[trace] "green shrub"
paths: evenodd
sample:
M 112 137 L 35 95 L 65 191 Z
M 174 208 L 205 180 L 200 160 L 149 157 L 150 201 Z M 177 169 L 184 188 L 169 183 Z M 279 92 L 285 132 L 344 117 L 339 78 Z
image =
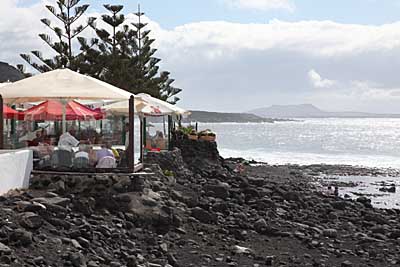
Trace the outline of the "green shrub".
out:
M 173 177 L 174 176 L 174 172 L 169 170 L 165 170 L 164 169 L 163 174 L 168 177 Z
M 193 126 L 189 126 L 187 127 L 180 127 L 179 130 L 183 133 L 187 135 L 189 135 L 193 130 L 195 131 Z

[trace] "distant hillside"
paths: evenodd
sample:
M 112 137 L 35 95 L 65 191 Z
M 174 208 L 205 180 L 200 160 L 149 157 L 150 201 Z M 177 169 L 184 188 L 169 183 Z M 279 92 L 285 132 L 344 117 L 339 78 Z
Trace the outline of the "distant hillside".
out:
M 263 118 L 253 114 L 243 113 L 222 113 L 216 112 L 196 111 L 190 111 L 193 113 L 187 118 L 183 120 L 186 122 L 194 122 L 192 121 L 201 122 L 208 122 L 212 123 L 227 122 L 236 122 L 240 123 L 253 122 L 273 122 L 273 120 L 271 119 Z
M 4 62 L 0 62 L 0 83 L 6 82 L 11 81 L 9 82 L 14 82 L 20 80 L 24 78 L 23 74 L 18 70 L 12 66 Z
M 310 104 L 303 104 L 299 105 L 275 105 L 265 108 L 254 109 L 248 112 L 258 116 L 268 118 L 327 118 L 331 117 L 340 118 L 380 118 L 391 117 L 395 118 L 400 117 L 400 114 L 379 114 L 360 112 L 332 112 L 324 111 Z

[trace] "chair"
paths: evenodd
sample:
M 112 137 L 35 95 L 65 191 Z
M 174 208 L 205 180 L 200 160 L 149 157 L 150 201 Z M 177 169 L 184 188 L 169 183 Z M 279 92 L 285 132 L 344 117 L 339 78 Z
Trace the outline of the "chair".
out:
M 78 157 L 73 160 L 73 167 L 79 169 L 88 168 L 89 166 L 89 159 L 84 157 Z
M 115 168 L 117 167 L 116 160 L 115 158 L 110 156 L 106 156 L 106 157 L 101 158 L 98 163 L 97 162 L 96 168 L 102 168 L 106 169 L 111 168 Z
M 33 154 L 33 165 L 35 169 L 39 167 L 41 159 L 41 156 L 39 151 L 35 149 L 31 149 Z
M 62 167 L 70 168 L 72 165 L 72 152 L 65 150 L 61 150 L 63 149 L 54 151 L 51 157 L 51 166 L 54 168 L 64 168 Z

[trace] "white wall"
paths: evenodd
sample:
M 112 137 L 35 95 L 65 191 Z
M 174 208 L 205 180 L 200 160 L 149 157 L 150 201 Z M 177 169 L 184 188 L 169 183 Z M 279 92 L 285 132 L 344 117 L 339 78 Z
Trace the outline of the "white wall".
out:
M 8 192 L 9 190 L 14 189 L 28 188 L 30 175 L 33 168 L 33 154 L 31 150 L 0 150 L 0 195 Z

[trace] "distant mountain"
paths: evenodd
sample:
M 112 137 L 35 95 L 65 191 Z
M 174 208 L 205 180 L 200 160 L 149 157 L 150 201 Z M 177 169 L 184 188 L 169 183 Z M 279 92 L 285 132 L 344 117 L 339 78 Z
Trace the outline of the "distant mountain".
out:
M 183 121 L 187 122 L 208 122 L 212 123 L 227 122 L 235 122 L 239 123 L 254 122 L 273 122 L 273 120 L 261 117 L 253 114 L 243 113 L 221 113 L 217 112 L 197 111 L 190 111 L 192 112 L 190 116 Z
M 14 82 L 20 80 L 24 78 L 23 74 L 17 69 L 7 63 L 3 62 L 0 62 L 0 83 L 8 82 Z
M 334 112 L 324 111 L 318 108 L 311 104 L 302 104 L 300 105 L 275 105 L 265 108 L 254 109 L 248 112 L 258 116 L 266 118 L 327 118 L 331 117 L 340 118 L 383 118 L 387 117 L 394 118 L 400 118 L 400 114 L 380 114 L 360 112 Z
M 235 122 L 236 123 L 249 123 L 247 122 L 257 123 L 266 122 L 273 123 L 275 120 L 270 119 L 261 117 L 253 114 L 241 113 L 222 113 L 218 112 L 196 111 L 189 111 L 192 113 L 188 117 L 183 119 L 184 124 L 185 123 L 195 122 L 210 123 Z M 163 122 L 163 117 L 148 117 L 147 120 L 148 122 L 157 123 Z

